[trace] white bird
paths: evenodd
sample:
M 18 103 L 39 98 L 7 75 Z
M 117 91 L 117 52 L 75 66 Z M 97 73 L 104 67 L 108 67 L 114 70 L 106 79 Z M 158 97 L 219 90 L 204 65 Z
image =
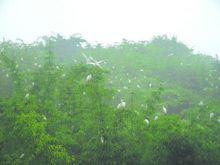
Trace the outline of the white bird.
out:
M 123 99 L 120 100 L 122 101 L 118 104 L 117 109 L 124 109 L 126 105 L 126 104 Z
M 20 159 L 24 157 L 24 153 L 23 152 L 20 156 Z
M 104 138 L 102 137 L 100 139 L 102 144 L 103 142 L 104 144 Z
M 46 120 L 47 120 L 46 116 L 44 115 L 43 114 L 43 119 Z
M 23 58 L 19 59 L 22 61 L 23 61 Z
M 0 51 L 0 53 L 3 53 L 4 51 L 4 47 L 2 47 Z
M 210 114 L 210 119 L 214 117 L 214 113 L 212 111 Z
M 129 78 L 128 82 L 131 83 L 131 80 Z
M 200 101 L 198 105 L 201 106 L 203 106 L 204 105 L 203 101 Z
M 128 87 L 126 86 L 122 87 L 125 89 L 128 89 Z
M 152 86 L 152 84 L 150 82 L 149 85 L 150 89 Z
M 28 92 L 25 96 L 25 98 L 28 98 L 29 97 L 29 93 Z
M 150 123 L 148 119 L 143 120 L 147 123 L 148 126 L 149 124 Z
M 90 56 L 91 57 L 87 57 L 85 54 L 81 54 L 85 57 L 86 61 L 86 63 L 92 65 L 97 66 L 101 68 L 103 67 L 101 65 L 99 65 L 105 61 L 100 60 L 102 61 L 98 61 L 94 59 Z
M 92 79 L 92 75 L 90 73 L 88 76 L 87 74 L 86 80 L 87 82 L 91 80 Z
M 167 110 L 165 106 L 163 106 L 163 111 L 166 115 L 167 111 Z
M 157 120 L 158 118 L 157 114 L 154 118 L 154 120 Z
M 142 72 L 145 70 L 141 69 L 139 70 Z
M 137 88 L 140 88 L 140 86 L 141 85 L 137 84 Z

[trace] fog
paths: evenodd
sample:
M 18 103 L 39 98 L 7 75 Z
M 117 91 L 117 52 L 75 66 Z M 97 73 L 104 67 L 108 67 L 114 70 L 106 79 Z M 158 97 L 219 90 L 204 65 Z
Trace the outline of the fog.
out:
M 220 6 L 218 0 L 166 0 L 113 0 L 109 1 L 101 0 L 55 0 L 0 0 L 0 38 L 4 38 L 14 40 L 18 38 L 22 39 L 26 42 L 31 42 L 37 39 L 39 36 L 48 35 L 52 33 L 60 33 L 61 35 L 68 36 L 79 32 L 87 41 L 94 43 L 99 42 L 99 43 L 108 44 L 121 41 L 124 38 L 131 40 L 150 40 L 153 36 L 158 35 L 166 34 L 170 36 L 176 36 L 180 40 L 197 51 L 213 55 L 220 54 L 220 49 L 219 45 L 220 41 Z

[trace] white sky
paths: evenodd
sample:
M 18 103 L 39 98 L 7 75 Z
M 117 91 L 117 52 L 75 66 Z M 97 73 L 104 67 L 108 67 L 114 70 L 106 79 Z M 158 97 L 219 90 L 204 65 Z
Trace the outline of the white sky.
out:
M 61 34 L 67 36 L 77 33 L 79 33 L 90 42 L 110 43 L 117 42 L 124 38 L 131 40 L 150 40 L 153 36 L 162 34 L 175 35 L 181 41 L 185 43 L 189 46 L 201 52 L 212 54 L 218 53 L 220 55 L 220 0 L 0 0 L 0 38 L 4 38 L 14 40 L 19 37 L 26 42 L 30 42 L 36 39 L 40 36 L 51 34 L 52 32 Z

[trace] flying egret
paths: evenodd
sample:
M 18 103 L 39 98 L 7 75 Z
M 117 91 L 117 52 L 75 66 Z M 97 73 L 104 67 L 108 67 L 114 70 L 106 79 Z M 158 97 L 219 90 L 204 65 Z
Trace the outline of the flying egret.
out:
M 102 61 L 98 61 L 94 59 L 90 56 L 91 57 L 87 57 L 85 54 L 81 54 L 85 57 L 86 61 L 86 63 L 92 65 L 102 68 L 102 67 L 103 66 L 99 65 L 105 61 L 100 60 Z

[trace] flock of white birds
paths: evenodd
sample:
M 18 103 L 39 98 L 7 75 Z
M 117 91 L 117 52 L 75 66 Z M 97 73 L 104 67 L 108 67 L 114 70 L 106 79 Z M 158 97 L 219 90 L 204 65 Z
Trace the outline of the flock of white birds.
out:
M 90 56 L 88 56 L 84 54 L 82 54 L 86 61 L 87 66 L 88 65 L 92 65 L 101 68 L 103 68 L 101 64 L 105 64 L 107 63 L 103 60 L 101 60 L 99 61 Z M 117 106 L 117 109 L 125 109 L 126 107 L 126 102 L 123 100 L 125 99 L 120 99 L 120 101 Z M 137 76 L 133 76 L 133 80 L 130 78 L 129 77 L 130 75 L 127 71 L 126 75 L 128 78 L 128 83 L 130 84 L 132 81 L 137 80 Z M 93 76 L 91 75 L 93 74 L 90 74 L 85 77 L 86 82 L 87 82 L 91 81 Z M 167 110 L 165 106 L 163 106 L 162 109 L 163 113 L 166 114 L 167 114 Z M 42 65 L 35 62 L 34 65 L 36 67 L 41 68 L 42 66 Z M 204 102 L 202 101 L 201 101 L 197 104 L 200 106 L 204 106 Z M 8 79 L 10 75 L 3 69 L 2 72 L 6 72 L 5 76 L 6 76 Z M 141 89 L 142 88 L 140 84 L 139 83 L 135 86 L 139 89 Z M 212 75 L 213 74 L 209 73 L 209 78 L 205 78 L 207 79 L 207 81 L 211 79 Z M 151 82 L 148 82 L 148 87 L 151 88 L 153 86 Z M 210 118 L 213 118 L 214 116 L 214 112 L 210 113 Z M 129 87 L 125 85 L 123 87 L 124 90 L 127 90 Z M 24 58 L 22 56 L 19 61 L 24 62 Z M 140 72 L 144 73 L 144 69 L 140 68 L 139 70 Z M 109 78 L 109 83 L 112 84 L 114 80 L 110 79 Z M 25 98 L 28 98 L 30 95 L 28 92 L 25 96 Z M 4 53 L 4 48 L 1 48 L 0 53 Z M 145 121 L 148 125 L 149 124 L 149 120 L 147 119 L 145 119 Z M 112 70 L 115 70 L 116 68 L 115 66 L 111 66 Z M 122 91 L 121 89 L 117 89 L 118 93 L 121 93 Z M 156 121 L 158 118 L 157 114 L 154 118 Z M 62 77 L 64 77 L 67 75 L 64 73 L 63 72 Z M 215 86 L 210 82 L 211 87 Z M 74 59 L 74 62 L 77 63 L 77 61 L 78 60 Z M 20 65 L 16 64 L 16 68 L 20 67 L 18 66 Z M 125 81 L 121 78 L 118 80 L 123 81 Z M 56 68 L 56 69 L 60 69 L 58 65 Z M 179 65 L 183 65 L 182 61 Z M 142 74 L 144 77 L 145 78 L 147 77 L 143 74 Z M 84 95 L 87 93 L 83 92 L 83 96 Z M 2 63 L 1 59 L 0 61 L 0 65 Z M 34 86 L 34 82 L 32 82 L 33 87 Z M 144 103 L 140 105 L 143 107 Z M 117 97 L 113 96 L 113 99 Z M 115 76 L 116 79 L 119 77 Z M 37 59 L 37 57 L 33 58 L 36 59 Z M 220 80 L 220 77 L 217 78 Z M 220 120 L 217 121 L 220 123 Z M 29 69 L 28 69 L 29 71 L 31 70 Z M 216 88 L 218 88 L 217 85 Z M 124 68 L 126 67 L 121 67 Z M 204 88 L 203 90 L 205 90 Z

